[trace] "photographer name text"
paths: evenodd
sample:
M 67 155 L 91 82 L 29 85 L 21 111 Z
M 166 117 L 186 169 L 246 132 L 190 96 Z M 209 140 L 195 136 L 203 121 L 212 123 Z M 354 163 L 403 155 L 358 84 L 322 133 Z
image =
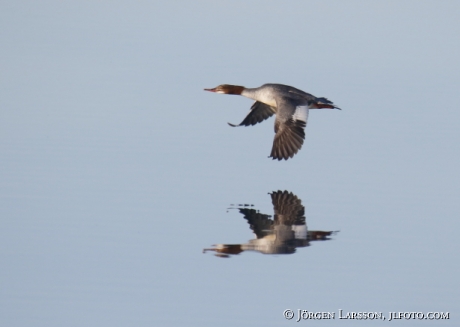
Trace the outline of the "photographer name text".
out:
M 338 312 L 331 312 L 311 311 L 299 309 L 296 312 L 290 309 L 285 309 L 282 315 L 288 320 L 296 319 L 293 321 L 299 322 L 303 320 L 341 319 L 360 320 L 386 320 L 390 321 L 403 320 L 443 320 L 450 319 L 450 315 L 449 312 L 388 312 L 388 314 L 384 314 L 383 312 L 350 312 L 339 309 Z

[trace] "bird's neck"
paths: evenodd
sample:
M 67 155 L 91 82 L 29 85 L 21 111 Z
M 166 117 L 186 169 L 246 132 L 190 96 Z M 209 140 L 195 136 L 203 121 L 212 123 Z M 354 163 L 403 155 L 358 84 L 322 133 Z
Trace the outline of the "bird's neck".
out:
M 274 97 L 272 92 L 270 92 L 270 90 L 266 88 L 244 88 L 241 94 L 242 96 L 261 102 L 273 107 L 276 107 L 276 101 Z

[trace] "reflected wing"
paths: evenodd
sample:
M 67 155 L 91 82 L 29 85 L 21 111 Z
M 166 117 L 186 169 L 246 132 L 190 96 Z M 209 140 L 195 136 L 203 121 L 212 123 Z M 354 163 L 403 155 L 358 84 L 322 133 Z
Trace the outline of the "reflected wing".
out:
M 305 136 L 305 128 L 307 123 L 309 110 L 307 106 L 302 105 L 296 106 L 288 101 L 284 101 L 281 106 L 278 106 L 278 113 L 275 122 L 275 136 L 271 154 L 270 157 L 280 160 L 284 159 L 286 160 L 293 157 L 302 147 Z
M 290 192 L 286 191 L 279 191 L 271 193 L 272 202 L 274 207 L 275 219 L 275 224 L 294 225 L 305 225 L 305 211 L 304 207 L 301 203 L 301 200 L 297 196 Z
M 274 223 L 270 215 L 262 214 L 257 211 L 253 209 L 239 209 L 240 213 L 242 213 L 250 226 L 251 230 L 256 234 L 257 238 L 262 238 L 272 233 L 273 223 Z
M 263 121 L 268 118 L 274 114 L 276 110 L 275 108 L 258 101 L 256 101 L 251 107 L 251 109 L 249 113 L 239 125 L 236 125 L 229 123 L 228 124 L 233 127 L 242 126 L 247 126 L 254 125 Z

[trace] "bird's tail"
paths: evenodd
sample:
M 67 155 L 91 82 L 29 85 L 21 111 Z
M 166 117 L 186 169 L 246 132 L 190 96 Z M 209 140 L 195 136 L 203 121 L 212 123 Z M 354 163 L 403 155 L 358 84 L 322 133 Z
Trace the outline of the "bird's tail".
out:
M 336 106 L 330 101 L 326 98 L 318 98 L 315 100 L 317 100 L 316 104 L 315 104 L 318 109 L 328 108 L 329 109 L 336 109 L 340 110 L 342 109 Z

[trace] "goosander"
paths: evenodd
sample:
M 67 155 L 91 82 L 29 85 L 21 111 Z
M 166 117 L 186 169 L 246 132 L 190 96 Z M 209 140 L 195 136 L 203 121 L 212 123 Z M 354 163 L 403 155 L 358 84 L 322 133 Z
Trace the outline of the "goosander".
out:
M 257 88 L 246 88 L 242 86 L 223 84 L 211 89 L 203 89 L 206 91 L 217 93 L 239 95 L 255 100 L 254 104 L 252 105 L 249 113 L 240 124 L 236 125 L 228 123 L 231 127 L 254 125 L 263 121 L 276 113 L 275 126 L 275 135 L 272 150 L 269 157 L 280 160 L 286 160 L 293 157 L 301 148 L 305 137 L 304 130 L 306 126 L 308 117 L 309 109 L 340 109 L 327 99 L 323 97 L 319 98 L 303 91 L 290 86 L 279 84 L 265 84 Z
M 243 215 L 256 237 L 243 244 L 218 244 L 211 248 L 205 248 L 202 252 L 213 251 L 220 257 L 228 257 L 247 251 L 256 251 L 265 254 L 291 254 L 295 252 L 297 248 L 305 247 L 309 246 L 312 241 L 323 240 L 330 240 L 330 236 L 337 233 L 339 231 L 314 231 L 308 230 L 306 223 L 305 212 L 304 206 L 299 198 L 291 192 L 285 191 L 279 191 L 270 193 L 274 211 L 274 217 L 261 213 L 257 210 L 239 206 L 235 208 Z

